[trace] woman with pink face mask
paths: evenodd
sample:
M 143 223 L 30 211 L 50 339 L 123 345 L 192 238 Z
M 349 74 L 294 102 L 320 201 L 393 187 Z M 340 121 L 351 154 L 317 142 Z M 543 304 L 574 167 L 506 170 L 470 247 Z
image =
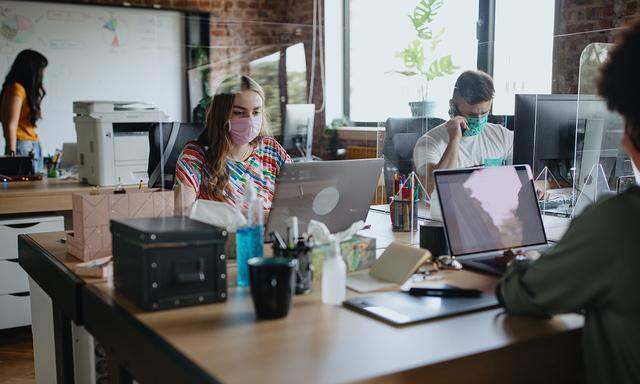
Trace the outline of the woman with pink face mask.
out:
M 250 77 L 242 75 L 227 78 L 221 83 L 206 113 L 205 129 L 197 141 L 188 143 L 183 149 L 177 162 L 175 178 L 176 182 L 178 211 L 198 199 L 221 201 L 235 207 L 243 201 L 248 180 L 252 180 L 258 197 L 264 201 L 265 214 L 270 210 L 275 188 L 275 180 L 283 164 L 292 161 L 290 157 L 275 139 L 267 135 L 268 124 L 264 115 L 264 92 L 261 86 Z

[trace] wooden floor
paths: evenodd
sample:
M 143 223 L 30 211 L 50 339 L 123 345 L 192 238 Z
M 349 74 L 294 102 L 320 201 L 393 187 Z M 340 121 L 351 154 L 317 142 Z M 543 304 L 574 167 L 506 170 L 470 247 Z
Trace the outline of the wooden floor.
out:
M 35 383 L 32 338 L 30 326 L 5 330 L 0 330 L 0 384 L 31 384 Z

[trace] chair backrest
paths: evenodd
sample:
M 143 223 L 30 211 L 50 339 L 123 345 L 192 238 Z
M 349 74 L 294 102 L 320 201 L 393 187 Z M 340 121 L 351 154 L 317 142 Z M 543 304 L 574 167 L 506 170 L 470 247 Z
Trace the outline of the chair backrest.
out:
M 157 123 L 153 125 L 149 131 L 149 143 L 150 147 L 148 171 L 149 177 L 149 187 L 156 188 L 172 189 L 174 183 L 175 169 L 178 158 L 185 145 L 190 141 L 197 140 L 204 129 L 203 125 L 199 123 L 186 123 L 174 122 L 172 123 Z M 164 185 L 161 176 L 164 172 Z M 162 156 L 161 160 L 161 148 L 163 148 Z
M 413 151 L 418 139 L 431 129 L 446 122 L 439 118 L 433 118 L 419 117 L 417 118 L 388 118 L 385 124 L 385 138 L 383 152 L 385 159 L 396 168 L 399 173 L 406 175 L 410 173 L 413 169 Z

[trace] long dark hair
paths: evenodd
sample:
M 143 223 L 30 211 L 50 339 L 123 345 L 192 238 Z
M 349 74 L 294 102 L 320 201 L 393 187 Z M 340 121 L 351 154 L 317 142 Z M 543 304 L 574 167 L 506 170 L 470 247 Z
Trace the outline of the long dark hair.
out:
M 7 87 L 15 83 L 19 83 L 25 88 L 29 110 L 29 120 L 34 126 L 41 117 L 41 110 L 40 106 L 46 92 L 42 85 L 43 79 L 43 70 L 48 65 L 48 61 L 45 56 L 34 50 L 26 49 L 19 53 L 13 63 L 4 81 L 0 95 L 1 101 Z
M 251 144 L 258 142 L 262 136 L 268 134 L 268 124 L 267 117 L 264 113 L 264 106 L 265 96 L 263 88 L 253 79 L 245 75 L 235 75 L 223 80 L 207 110 L 205 124 L 206 128 L 200 136 L 198 141 L 205 147 L 206 165 L 203 170 L 203 186 L 207 194 L 217 201 L 224 201 L 223 191 L 227 185 L 229 178 L 226 161 L 231 145 L 227 123 L 231 114 L 236 95 L 243 91 L 248 90 L 256 92 L 263 101 L 263 123 L 260 134 Z

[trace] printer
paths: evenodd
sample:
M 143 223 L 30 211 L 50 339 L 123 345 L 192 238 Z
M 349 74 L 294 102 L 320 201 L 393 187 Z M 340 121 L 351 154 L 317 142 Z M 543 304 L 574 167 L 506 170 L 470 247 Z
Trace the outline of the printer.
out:
M 152 125 L 161 122 L 169 122 L 169 117 L 154 106 L 139 102 L 107 101 L 75 101 L 73 105 L 74 121 L 76 130 L 78 147 L 78 174 L 80 181 L 97 186 L 109 186 L 133 184 L 137 184 L 141 181 L 146 185 L 148 178 L 147 174 L 149 151 L 149 130 Z

